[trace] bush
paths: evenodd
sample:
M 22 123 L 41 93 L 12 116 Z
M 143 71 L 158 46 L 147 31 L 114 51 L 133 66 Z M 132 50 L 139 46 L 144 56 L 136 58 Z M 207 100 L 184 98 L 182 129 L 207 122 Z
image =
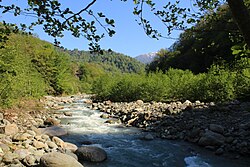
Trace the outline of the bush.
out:
M 183 101 L 187 99 L 191 100 L 212 101 L 219 102 L 232 100 L 238 98 L 245 98 L 249 97 L 250 87 L 250 74 L 249 69 L 244 69 L 241 73 L 233 71 L 231 71 L 223 66 L 219 66 L 213 65 L 207 73 L 195 75 L 190 71 L 186 71 L 173 69 L 170 69 L 164 74 L 160 72 L 140 75 L 136 74 L 105 75 L 97 80 L 93 86 L 93 92 L 96 93 L 98 99 L 101 100 L 124 101 L 134 101 L 140 99 L 144 101 L 158 101 L 181 100 Z

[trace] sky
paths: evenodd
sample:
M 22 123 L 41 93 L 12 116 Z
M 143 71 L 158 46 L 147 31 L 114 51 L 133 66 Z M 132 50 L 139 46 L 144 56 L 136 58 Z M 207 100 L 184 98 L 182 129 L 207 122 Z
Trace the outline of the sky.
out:
M 158 40 L 149 38 L 135 20 L 137 17 L 133 15 L 133 1 L 131 0 L 127 2 L 121 2 L 121 0 L 98 0 L 91 8 L 95 12 L 103 12 L 107 16 L 115 20 L 115 28 L 116 34 L 112 37 L 108 37 L 107 33 L 105 38 L 101 40 L 100 44 L 103 49 L 111 49 L 114 51 L 133 57 L 144 54 L 152 52 L 156 52 L 163 48 L 168 48 L 176 41 L 174 40 L 162 38 Z M 63 38 L 59 40 L 62 46 L 68 49 L 88 50 L 88 41 L 83 37 L 77 38 L 73 37 L 70 33 L 65 32 Z M 59 0 L 63 8 L 68 7 L 74 11 L 78 11 L 86 6 L 91 0 L 76 0 L 72 1 L 66 0 Z M 21 16 L 15 17 L 11 14 L 0 14 L 0 21 L 4 20 L 8 22 L 15 23 L 30 23 L 33 18 L 26 16 Z M 158 30 L 167 33 L 166 27 L 162 25 L 163 24 L 151 15 L 153 14 L 149 12 L 145 12 L 144 15 L 148 18 L 152 18 L 152 23 L 156 26 Z M 42 29 L 38 27 L 39 28 L 35 28 L 34 33 L 38 35 L 40 39 L 48 41 L 53 43 L 54 39 L 46 34 L 44 33 Z M 14 4 L 19 5 L 23 7 L 27 7 L 27 1 L 21 0 L 2 0 L 2 4 Z M 177 38 L 180 32 L 174 32 L 171 36 Z M 163 4 L 169 1 L 161 1 Z

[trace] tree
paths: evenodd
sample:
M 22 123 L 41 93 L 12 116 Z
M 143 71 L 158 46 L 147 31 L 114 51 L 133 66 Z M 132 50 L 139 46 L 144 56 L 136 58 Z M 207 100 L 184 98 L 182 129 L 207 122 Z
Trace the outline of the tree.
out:
M 135 5 L 133 14 L 138 16 L 138 24 L 142 26 L 146 34 L 150 37 L 154 38 L 165 37 L 169 37 L 172 31 L 177 30 L 184 30 L 192 25 L 198 23 L 202 20 L 207 20 L 208 15 L 216 18 L 215 10 L 221 5 L 227 3 L 229 6 L 236 22 L 244 37 L 246 43 L 250 47 L 250 17 L 248 5 L 250 0 L 197 0 L 191 1 L 191 5 L 189 8 L 185 7 L 181 7 L 181 2 L 177 0 L 162 5 L 162 2 L 151 0 L 133 0 Z M 0 9 L 2 9 L 2 13 L 12 12 L 14 16 L 24 15 L 36 17 L 36 21 L 27 26 L 23 24 L 20 25 L 22 29 L 28 28 L 31 29 L 37 25 L 42 25 L 45 32 L 55 38 L 55 45 L 60 43 L 56 40 L 63 36 L 63 31 L 70 31 L 74 37 L 84 36 L 89 41 L 90 51 L 100 51 L 99 41 L 105 36 L 105 33 L 112 37 L 115 33 L 114 26 L 115 28 L 115 21 L 106 17 L 102 12 L 95 12 L 90 9 L 97 1 L 93 0 L 86 4 L 87 5 L 78 12 L 74 12 L 69 8 L 63 9 L 60 2 L 56 0 L 27 0 L 28 8 L 22 8 L 14 4 L 10 5 L 0 5 Z M 165 36 L 151 25 L 151 23 L 143 14 L 148 8 L 167 28 L 166 36 Z M 98 33 L 97 28 L 97 24 L 103 28 L 104 32 Z M 92 19 L 86 21 L 86 15 L 91 16 Z M 125 2 L 128 0 L 120 0 Z M 1 4 L 2 0 L 0 0 Z

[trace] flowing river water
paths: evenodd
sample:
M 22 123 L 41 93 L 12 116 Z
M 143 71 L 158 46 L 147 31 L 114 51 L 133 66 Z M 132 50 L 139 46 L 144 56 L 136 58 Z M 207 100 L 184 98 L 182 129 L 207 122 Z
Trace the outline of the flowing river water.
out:
M 159 139 L 155 139 L 148 141 L 141 139 L 147 134 L 139 129 L 130 127 L 125 127 L 122 125 L 113 125 L 104 123 L 105 119 L 100 118 L 101 112 L 94 110 L 87 109 L 87 104 L 84 103 L 84 98 L 66 106 L 62 111 L 69 111 L 74 115 L 71 117 L 67 117 L 61 118 L 62 123 L 64 128 L 68 129 L 68 135 L 61 137 L 66 141 L 76 144 L 77 146 L 86 145 L 92 145 L 100 147 L 106 151 L 108 155 L 108 159 L 104 162 L 100 163 L 84 163 L 84 167 L 245 167 L 250 166 L 247 162 L 239 160 L 230 159 L 222 157 L 216 156 L 211 152 L 185 142 L 173 141 Z

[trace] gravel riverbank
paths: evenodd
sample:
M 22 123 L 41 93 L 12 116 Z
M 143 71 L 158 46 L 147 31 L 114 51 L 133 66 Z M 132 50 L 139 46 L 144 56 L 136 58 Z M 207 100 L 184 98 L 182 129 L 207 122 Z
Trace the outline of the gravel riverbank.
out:
M 38 108 L 35 106 L 29 106 L 23 109 L 19 108 L 0 110 L 0 167 L 23 167 L 28 166 L 51 167 L 82 167 L 83 165 L 77 161 L 89 161 L 96 160 L 101 161 L 105 160 L 106 153 L 99 149 L 94 147 L 78 147 L 74 144 L 64 141 L 59 137 L 68 134 L 60 125 L 60 120 L 57 118 L 64 117 L 69 117 L 72 115 L 68 112 L 58 112 L 57 110 L 63 108 L 62 104 L 71 103 L 77 98 L 73 97 L 54 97 L 48 96 L 38 102 L 46 108 Z M 37 105 L 33 103 L 30 104 Z M 102 156 L 102 159 L 99 157 Z
M 122 122 L 127 126 L 135 126 L 144 130 L 154 132 L 155 136 L 148 136 L 145 138 L 152 139 L 158 137 L 170 140 L 182 140 L 194 143 L 212 151 L 217 155 L 220 155 L 229 153 L 234 155 L 233 158 L 239 158 L 242 156 L 249 157 L 250 153 L 250 102 L 241 102 L 237 101 L 221 104 L 207 103 L 203 103 L 199 101 L 193 102 L 188 101 L 182 102 L 163 103 L 159 102 L 145 103 L 141 100 L 129 103 L 113 103 L 110 101 L 106 101 L 102 103 L 93 103 L 89 108 L 99 110 L 103 113 L 102 117 L 107 119 L 108 123 Z
M 161 138 L 169 140 L 178 140 L 187 141 L 213 151 L 217 155 L 229 155 L 233 158 L 250 157 L 250 102 L 240 102 L 236 101 L 225 104 L 203 103 L 199 101 L 193 102 L 187 101 L 166 103 L 156 102 L 146 103 L 141 100 L 129 103 L 115 103 L 110 101 L 106 101 L 101 103 L 93 103 L 92 100 L 85 100 L 89 108 L 103 112 L 101 116 L 107 124 L 122 123 L 126 126 L 133 126 L 152 133 L 148 133 L 144 138 L 146 140 L 153 140 L 156 138 Z M 60 97 L 54 97 L 48 96 L 38 102 L 45 107 L 44 109 L 33 107 L 26 109 L 20 109 L 0 110 L 0 166 L 7 167 L 19 167 L 30 166 L 53 167 L 67 165 L 72 167 L 77 166 L 83 166 L 84 161 L 104 161 L 107 157 L 106 152 L 99 148 L 82 146 L 78 147 L 74 144 L 63 141 L 60 137 L 68 133 L 60 125 L 60 117 L 72 117 L 71 111 L 58 112 L 57 110 L 63 109 L 63 104 L 70 103 L 82 98 L 84 96 Z

